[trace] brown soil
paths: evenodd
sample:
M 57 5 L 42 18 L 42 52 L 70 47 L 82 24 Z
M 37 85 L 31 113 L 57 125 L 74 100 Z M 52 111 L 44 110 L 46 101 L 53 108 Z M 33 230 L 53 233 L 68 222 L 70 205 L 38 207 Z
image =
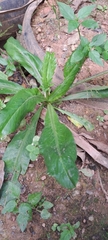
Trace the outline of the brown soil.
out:
M 108 192 L 108 170 L 95 162 L 87 153 L 84 162 L 79 157 L 77 160 L 77 165 L 80 170 L 83 165 L 83 168 L 87 168 L 93 171 L 93 177 L 86 177 L 80 172 L 79 182 L 74 190 L 68 190 L 63 188 L 51 177 L 47 175 L 47 171 L 43 159 L 39 157 L 38 161 L 30 163 L 27 173 L 23 176 L 20 176 L 20 181 L 24 187 L 21 196 L 21 201 L 26 201 L 28 194 L 37 191 L 42 191 L 42 195 L 49 201 L 53 203 L 54 207 L 50 211 L 52 215 L 51 219 L 45 220 L 41 219 L 40 214 L 36 211 L 33 212 L 33 219 L 28 225 L 26 231 L 22 234 L 16 222 L 16 216 L 12 214 L 1 215 L 0 224 L 0 240 L 14 240 L 12 239 L 21 240 L 59 240 L 60 236 L 59 232 L 54 232 L 50 229 L 54 223 L 69 223 L 73 224 L 80 220 L 80 226 L 78 230 L 76 230 L 77 235 L 76 240 L 108 240 L 108 203 L 99 180 L 99 172 L 104 189 Z M 42 48 L 45 50 L 56 52 L 55 53 L 59 67 L 62 69 L 68 57 L 78 44 L 78 37 L 76 31 L 68 35 L 67 28 L 67 22 L 63 18 L 57 19 L 53 11 L 46 1 L 39 6 L 39 7 L 32 19 L 32 27 L 37 40 Z M 62 121 L 78 133 L 85 133 L 94 138 L 95 141 L 99 140 L 103 143 L 108 144 L 108 125 L 105 121 L 101 122 L 97 120 L 97 116 L 105 116 L 103 109 L 92 105 L 92 102 L 90 106 L 89 99 L 86 103 L 74 102 L 70 102 L 62 104 L 62 108 L 66 110 L 84 117 L 93 123 L 95 127 L 93 131 L 89 133 L 83 128 L 78 129 L 77 127 L 73 126 L 65 116 L 60 117 L 61 121 Z M 100 67 L 88 60 L 87 59 L 80 73 L 77 77 L 76 82 L 104 70 L 108 69 L 108 63 L 105 63 L 104 67 Z M 101 27 L 97 30 L 101 32 L 103 31 L 108 32 L 108 10 L 101 12 L 103 11 L 96 10 L 92 17 L 99 22 L 100 26 Z M 108 76 L 106 75 L 92 81 L 92 84 L 97 85 L 108 85 Z M 82 29 L 82 34 L 90 39 L 97 33 L 91 30 Z M 107 0 L 103 2 L 99 0 L 95 2 L 99 4 L 108 6 Z M 81 8 L 88 1 L 81 1 L 81 3 L 86 2 L 80 6 Z M 42 123 L 40 121 L 39 132 L 42 127 Z M 49 0 L 50 4 L 53 4 L 52 0 Z M 69 4 L 73 7 L 73 2 Z

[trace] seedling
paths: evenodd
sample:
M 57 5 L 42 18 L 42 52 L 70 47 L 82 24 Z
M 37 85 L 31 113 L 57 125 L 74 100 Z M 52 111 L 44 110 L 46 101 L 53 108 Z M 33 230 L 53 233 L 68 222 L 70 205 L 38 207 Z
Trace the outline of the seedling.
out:
M 75 223 L 74 225 L 72 225 L 69 223 L 63 223 L 60 225 L 59 225 L 56 223 L 54 223 L 51 229 L 54 231 L 56 231 L 60 232 L 60 236 L 59 240 L 69 240 L 73 238 L 74 239 L 76 239 L 77 235 L 76 236 L 75 230 L 79 228 L 80 224 L 80 222 Z
M 20 203 L 18 207 L 18 199 L 20 195 L 20 188 L 16 188 L 15 187 L 14 185 L 10 183 L 11 189 L 11 195 L 13 194 L 13 198 L 14 199 L 7 202 L 9 203 L 7 203 L 2 211 L 2 214 L 4 214 L 8 212 L 12 212 L 18 215 L 16 219 L 19 226 L 22 232 L 26 229 L 28 222 L 32 220 L 32 211 L 35 210 L 40 213 L 41 218 L 46 219 L 50 218 L 51 217 L 51 213 L 48 210 L 52 208 L 53 206 L 53 204 L 51 202 L 47 201 L 46 202 L 44 198 L 42 198 L 42 193 L 40 192 L 33 193 L 28 195 L 27 202 L 21 203 Z M 18 192 L 16 192 L 16 189 L 17 189 Z

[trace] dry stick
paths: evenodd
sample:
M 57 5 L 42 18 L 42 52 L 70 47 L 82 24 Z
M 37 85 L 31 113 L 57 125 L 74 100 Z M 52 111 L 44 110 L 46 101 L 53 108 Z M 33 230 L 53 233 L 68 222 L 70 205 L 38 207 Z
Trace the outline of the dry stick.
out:
M 106 158 L 98 151 L 93 147 L 86 141 L 74 131 L 72 129 L 67 126 L 72 133 L 74 137 L 76 144 L 91 156 L 94 160 L 95 161 L 103 166 L 108 169 L 108 159 Z
M 105 196 L 107 203 L 108 201 L 108 194 L 104 188 L 103 185 L 100 175 L 99 168 L 97 172 L 98 173 L 98 177 L 100 184 L 102 190 Z

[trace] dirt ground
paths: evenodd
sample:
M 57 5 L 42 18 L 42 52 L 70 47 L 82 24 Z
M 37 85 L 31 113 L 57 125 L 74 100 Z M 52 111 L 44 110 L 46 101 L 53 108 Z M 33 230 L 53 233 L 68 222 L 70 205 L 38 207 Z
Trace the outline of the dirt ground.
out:
M 85 168 L 89 169 L 92 173 L 92 177 L 87 177 L 81 171 L 79 174 L 79 181 L 75 189 L 69 190 L 63 188 L 51 177 L 47 175 L 47 170 L 44 163 L 44 159 L 40 158 L 35 162 L 31 162 L 27 172 L 24 176 L 20 176 L 20 181 L 23 186 L 21 197 L 21 201 L 26 201 L 28 194 L 37 191 L 42 191 L 42 196 L 54 205 L 50 211 L 52 215 L 50 219 L 46 220 L 41 219 L 40 215 L 37 211 L 33 211 L 33 219 L 28 225 L 26 230 L 22 234 L 16 222 L 16 216 L 13 214 L 0 215 L 0 240 L 14 240 L 12 239 L 21 240 L 59 240 L 60 236 L 59 232 L 54 232 L 50 229 L 54 223 L 60 224 L 63 223 L 69 223 L 73 224 L 79 221 L 81 226 L 76 230 L 77 240 L 108 240 L 108 170 L 100 164 L 99 164 L 92 158 L 86 152 L 82 151 L 84 155 L 82 158 L 78 157 L 76 162 L 78 169 Z M 78 36 L 76 31 L 68 35 L 67 26 L 67 21 L 62 18 L 59 21 L 50 6 L 47 2 L 43 2 L 38 8 L 32 19 L 32 27 L 37 40 L 45 52 L 46 50 L 55 52 L 59 67 L 62 69 L 68 57 L 78 44 Z M 66 110 L 84 117 L 92 123 L 95 127 L 93 131 L 88 132 L 83 128 L 77 128 L 64 116 L 60 116 L 60 120 L 68 125 L 73 130 L 80 134 L 85 134 L 90 136 L 97 142 L 99 141 L 104 144 L 108 145 L 108 117 L 102 122 L 96 119 L 98 116 L 105 117 L 102 103 L 94 102 L 94 103 L 88 100 L 84 102 L 68 102 L 60 106 Z M 82 28 L 82 34 L 90 39 L 98 32 L 104 32 L 108 33 L 108 10 L 102 11 L 96 9 L 92 16 L 98 22 L 100 27 L 95 31 Z M 105 63 L 104 67 L 100 67 L 88 60 L 87 59 L 81 71 L 78 75 L 76 81 L 79 81 L 92 75 L 108 69 L 108 63 Z M 97 78 L 92 81 L 92 85 L 108 85 L 108 75 L 104 75 L 103 77 Z M 108 6 L 108 0 L 102 2 L 99 0 L 95 2 L 103 6 Z M 76 11 L 81 7 L 85 5 L 89 1 L 75 1 L 82 3 L 79 7 L 77 6 Z M 72 0 L 69 5 L 75 8 L 77 4 Z M 108 110 L 108 102 L 106 99 L 104 109 Z M 40 119 L 39 132 L 42 128 L 42 123 Z M 108 154 L 101 152 L 108 159 Z M 52 0 L 49 0 L 50 4 L 53 4 Z M 2 210 L 1 205 L 0 210 Z

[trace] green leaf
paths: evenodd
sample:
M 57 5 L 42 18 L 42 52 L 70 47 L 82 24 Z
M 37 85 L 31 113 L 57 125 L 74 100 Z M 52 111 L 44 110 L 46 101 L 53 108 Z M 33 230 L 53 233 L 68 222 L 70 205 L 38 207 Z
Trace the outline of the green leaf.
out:
M 0 94 L 13 94 L 11 95 L 15 94 L 22 89 L 25 89 L 20 85 L 11 81 L 8 81 L 8 79 L 3 79 L 1 80 L 0 81 Z
M 91 5 L 85 6 L 79 10 L 77 15 L 79 20 L 82 19 L 83 19 L 89 16 L 96 6 L 95 4 Z
M 51 176 L 55 177 L 58 182 L 64 187 L 68 188 L 69 189 L 74 188 L 78 180 L 78 171 L 75 164 L 76 158 L 76 146 L 72 135 L 68 128 L 64 125 L 60 123 L 57 115 L 52 106 L 49 103 L 47 113 L 45 119 L 45 126 L 42 132 L 39 142 L 40 149 L 40 153 L 44 156 L 46 167 L 47 165 L 48 172 Z
M 85 91 L 80 92 L 75 94 L 71 94 L 63 98 L 62 97 L 62 101 L 66 101 L 78 99 L 82 99 L 97 98 L 107 98 L 108 96 L 108 87 L 106 86 L 101 86 L 97 87 L 98 86 L 94 87 L 93 89 L 93 87 L 90 89 L 88 89 Z
M 7 60 L 4 58 L 0 56 L 0 64 L 4 66 L 8 65 L 7 64 Z
M 51 83 L 54 73 L 56 66 L 56 62 L 55 55 L 54 53 L 46 52 L 44 59 L 41 73 L 42 77 L 42 83 L 41 88 L 42 86 L 43 91 L 47 91 L 51 86 L 52 85 Z
M 17 182 L 13 182 L 9 181 L 5 183 L 4 182 L 2 189 L 0 191 L 0 205 L 6 206 L 5 205 L 5 204 L 12 200 L 17 199 L 19 198 L 21 190 L 20 192 L 20 184 Z
M 74 20 L 75 18 L 74 12 L 72 8 L 68 5 L 66 5 L 66 4 L 61 2 L 57 2 L 57 3 L 59 7 L 59 9 L 61 13 L 66 20 Z
M 14 96 L 11 99 L 7 104 L 5 108 L 0 112 L 0 133 L 1 137 L 2 137 L 11 133 L 15 131 L 19 125 L 21 121 L 25 116 L 28 112 L 32 111 L 36 105 L 36 104 L 41 102 L 45 100 L 44 99 L 43 95 L 40 94 L 37 89 L 33 88 L 35 89 L 25 89 L 21 90 Z
M 88 39 L 82 36 L 81 37 L 80 42 L 81 40 L 81 46 L 84 47 L 88 45 L 89 47 L 89 43 Z
M 60 238 L 59 240 L 70 240 L 72 236 L 69 230 L 67 229 L 66 229 L 61 233 Z M 74 236 L 74 235 L 73 234 L 73 236 Z
M 81 23 L 84 27 L 92 29 L 98 28 L 99 27 L 98 24 L 95 20 L 91 19 L 87 19 L 85 20 Z
M 78 222 L 76 222 L 73 226 L 74 229 L 78 229 L 80 225 L 80 224 L 79 220 Z
M 107 52 L 108 50 L 108 39 L 105 43 L 104 48 Z
M 82 117 L 75 114 L 69 112 L 65 110 L 59 109 L 58 108 L 56 109 L 62 113 L 62 114 L 66 114 L 69 118 L 72 123 L 76 126 L 79 127 L 83 127 L 84 126 L 85 127 L 87 131 L 92 131 L 94 128 L 93 123 L 92 125 L 89 121 Z
M 8 80 L 8 76 L 1 71 L 0 72 L 0 80 Z
M 100 34 L 99 34 L 93 37 L 91 42 L 89 46 L 92 46 L 90 47 L 95 46 L 100 46 L 105 43 L 106 39 L 106 34 L 104 33 Z
M 43 209 L 41 212 L 41 218 L 46 219 L 50 218 L 51 217 L 51 213 L 49 213 L 47 209 Z
M 49 209 L 53 207 L 53 204 L 52 203 L 48 201 L 44 201 L 42 205 L 45 209 Z
M 15 61 L 21 64 L 31 75 L 35 77 L 40 84 L 41 84 L 41 75 L 40 71 L 41 73 L 42 64 L 41 60 L 36 56 L 32 54 L 23 48 L 21 45 L 18 41 L 19 40 L 17 40 L 12 37 L 10 37 L 7 41 L 5 45 L 4 46 L 4 47 L 11 58 Z
M 75 63 L 81 61 L 84 57 L 84 52 L 83 54 L 82 49 L 78 49 L 77 47 L 76 51 L 74 51 L 71 57 L 71 63 Z
M 27 170 L 28 166 L 30 160 L 29 153 L 26 148 L 28 144 L 30 144 L 31 143 L 33 138 L 35 134 L 37 124 L 42 108 L 39 108 L 38 110 L 33 117 L 30 124 L 27 126 L 26 130 L 17 133 L 9 144 L 4 154 L 3 159 L 5 163 L 5 171 L 6 175 L 8 173 L 14 174 L 15 172 L 23 174 L 25 174 L 26 170 Z
M 69 20 L 68 25 L 68 33 L 69 33 L 74 30 L 78 28 L 79 24 L 77 20 Z
M 101 66 L 103 66 L 103 62 L 101 58 L 100 59 L 100 54 L 95 50 L 91 50 L 89 53 L 89 58 L 95 63 Z
M 29 194 L 28 196 L 28 200 L 27 198 L 28 202 L 32 205 L 32 207 L 38 206 L 37 205 L 41 199 L 42 193 L 43 192 L 35 192 L 37 193 Z
M 4 214 L 8 212 L 13 212 L 15 208 L 17 205 L 16 201 L 14 200 L 12 200 L 8 202 L 5 206 L 2 211 L 2 214 Z
M 32 220 L 32 212 L 31 205 L 28 203 L 21 203 L 19 207 L 19 214 L 16 219 L 19 226 L 22 232 L 26 229 L 28 222 Z
M 64 81 L 50 94 L 49 98 L 49 102 L 54 102 L 54 101 L 59 99 L 60 98 L 64 95 L 66 94 L 66 93 L 69 89 L 74 81 L 77 74 L 80 70 L 85 61 L 88 56 L 89 51 L 88 46 L 84 46 L 84 47 L 80 45 L 74 52 L 74 57 L 71 56 L 73 56 L 73 52 L 72 54 L 66 63 L 64 67 Z M 78 54 L 79 50 L 80 52 L 82 51 L 81 55 L 80 53 L 80 58 L 79 63 L 78 61 L 76 65 L 76 62 L 73 62 L 73 59 L 75 59 L 75 52 L 77 52 L 77 60 L 78 58 Z M 83 59 L 82 57 L 83 54 Z
M 103 51 L 102 53 L 102 57 L 106 62 L 108 59 L 108 51 Z

